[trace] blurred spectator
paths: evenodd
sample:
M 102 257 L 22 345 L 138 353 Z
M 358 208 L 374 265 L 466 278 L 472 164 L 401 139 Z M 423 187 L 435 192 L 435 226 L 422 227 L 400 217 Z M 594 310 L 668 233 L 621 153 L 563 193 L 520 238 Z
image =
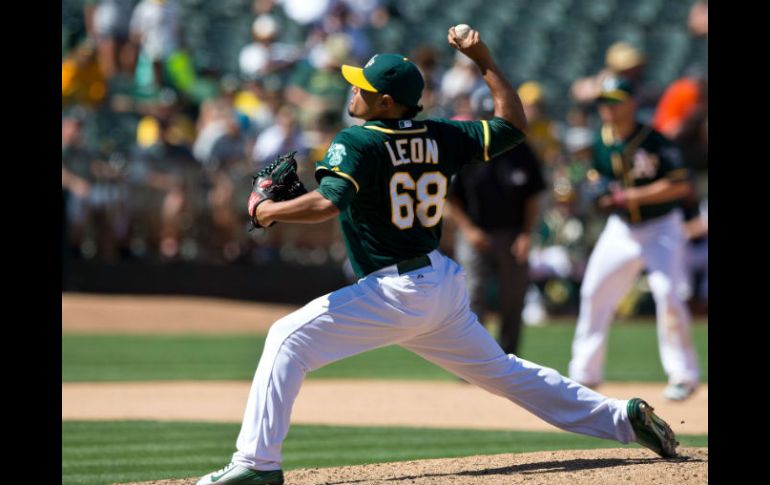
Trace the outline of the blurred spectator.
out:
M 251 8 L 252 13 L 258 16 L 262 14 L 267 14 L 273 11 L 276 7 L 276 3 L 279 3 L 283 0 L 253 0 Z
M 321 21 L 326 15 L 330 8 L 333 4 L 333 0 L 315 0 L 311 2 L 304 0 L 283 0 L 281 3 L 287 17 L 301 25 L 306 25 L 315 23 Z
M 562 189 L 563 177 L 557 174 L 554 190 L 548 203 L 544 209 L 532 242 L 532 250 L 529 257 L 529 272 L 532 283 L 529 289 L 523 318 L 526 324 L 535 325 L 541 323 L 547 315 L 574 311 L 577 306 L 577 289 L 584 270 L 587 249 L 583 223 L 575 214 L 575 201 L 573 192 L 566 192 Z
M 697 0 L 691 7 L 688 18 L 688 26 L 690 33 L 696 37 L 707 36 L 708 34 L 708 0 Z
M 131 229 L 133 214 L 126 172 L 126 156 L 119 152 L 114 152 L 105 160 L 97 159 L 92 162 L 92 171 L 95 177 L 95 182 L 92 186 L 90 199 L 91 211 L 91 220 L 95 232 L 94 236 L 97 254 L 104 260 L 114 262 L 120 258 L 128 255 Z
M 209 169 L 213 170 L 219 167 L 223 160 L 242 158 L 244 156 L 243 147 L 238 140 L 240 132 L 234 111 L 225 98 L 217 98 L 202 102 L 197 124 L 197 136 L 192 148 L 195 159 Z M 229 155 L 231 151 L 235 151 L 234 155 Z
M 341 111 L 345 105 L 345 101 L 350 90 L 348 85 L 340 73 L 340 68 L 342 64 L 348 61 L 350 52 L 350 38 L 344 34 L 335 34 L 328 37 L 325 42 L 314 47 L 309 54 L 308 59 L 299 62 L 295 67 L 286 87 L 285 94 L 287 100 L 299 109 L 298 118 L 302 127 L 306 128 L 312 125 L 314 119 L 324 111 Z
M 647 62 L 646 54 L 639 48 L 623 41 L 619 41 L 612 44 L 607 50 L 605 56 L 605 68 L 595 75 L 579 79 L 572 84 L 570 92 L 573 99 L 581 104 L 591 104 L 595 102 L 601 90 L 602 84 L 606 78 L 619 76 L 631 83 L 636 94 L 638 116 L 644 120 L 652 116 L 647 112 L 652 110 L 660 93 L 654 88 L 645 84 L 643 76 Z
M 468 95 L 483 83 L 479 70 L 473 62 L 466 56 L 458 51 L 455 55 L 453 65 L 444 74 L 441 81 L 440 91 L 446 103 L 451 103 L 457 97 L 463 94 Z
M 309 147 L 308 160 L 312 162 L 318 161 L 323 158 L 331 143 L 336 133 L 342 128 L 342 124 L 337 112 L 328 111 L 323 113 L 318 117 L 312 130 L 306 132 L 305 140 Z
M 369 58 L 372 54 L 371 43 L 367 34 L 364 29 L 366 18 L 355 11 L 353 11 L 347 3 L 340 1 L 333 6 L 327 15 L 323 17 L 322 24 L 323 31 L 327 34 L 344 33 L 350 38 L 351 48 L 351 56 L 354 61 L 360 62 Z
M 90 0 L 86 8 L 86 27 L 90 36 L 94 39 L 97 47 L 99 63 L 106 79 L 110 80 L 118 71 L 128 74 L 133 73 L 134 55 L 129 43 L 129 27 L 133 6 L 133 0 Z
M 563 130 L 561 138 L 566 164 L 566 177 L 570 184 L 571 195 L 574 200 L 573 204 L 575 214 L 579 215 L 582 219 L 589 214 L 588 206 L 593 203 L 586 198 L 585 182 L 587 173 L 591 166 L 593 154 L 592 148 L 595 137 L 595 131 L 590 126 L 587 110 L 579 105 L 575 105 L 567 112 L 567 122 Z
M 292 151 L 297 151 L 304 155 L 308 148 L 302 132 L 297 122 L 294 108 L 288 105 L 284 105 L 279 110 L 274 124 L 262 132 L 258 137 L 253 149 L 252 158 L 257 170 L 271 162 L 279 156 Z
M 251 30 L 254 41 L 242 48 L 239 54 L 239 64 L 241 76 L 249 80 L 258 79 L 278 71 L 289 68 L 299 58 L 301 51 L 297 46 L 276 41 L 279 34 L 279 26 L 277 21 L 272 15 L 262 14 L 254 20 Z
M 191 215 L 195 209 L 196 198 L 200 178 L 198 166 L 189 148 L 179 143 L 171 124 L 167 120 L 158 119 L 157 126 L 159 137 L 153 144 L 139 151 L 137 159 L 132 165 L 131 169 L 134 181 L 139 183 L 136 188 L 136 198 L 142 201 L 141 210 L 141 219 L 147 223 L 143 236 L 147 238 L 151 247 L 158 249 L 161 255 L 166 258 L 173 258 L 179 255 L 182 238 L 192 227 Z
M 277 112 L 284 102 L 281 89 L 268 89 L 262 81 L 250 81 L 245 83 L 242 90 L 236 94 L 233 100 L 233 107 L 240 112 L 248 116 L 250 121 L 250 131 L 255 139 L 257 134 L 273 124 Z
M 181 207 L 178 255 L 231 260 L 241 251 L 245 239 L 256 246 L 257 259 L 294 258 L 303 251 L 317 251 L 344 260 L 336 224 L 318 226 L 313 233 L 283 225 L 263 234 L 245 233 L 240 202 L 247 196 L 254 165 L 299 148 L 300 176 L 313 185 L 312 165 L 303 162 L 322 158 L 337 127 L 360 122 L 347 116 L 349 88 L 338 71 L 341 63 L 362 64 L 372 46 L 387 45 L 392 52 L 403 52 L 418 65 L 426 82 L 420 116 L 467 119 L 480 78 L 473 66 L 463 66 L 464 56 L 446 58 L 420 30 L 426 27 L 411 15 L 421 8 L 401 1 L 365 0 L 256 0 L 244 2 L 208 2 L 180 0 L 87 0 L 79 3 L 65 2 L 62 7 L 62 97 L 63 135 L 62 181 L 67 213 L 78 216 L 69 236 L 82 256 L 106 256 L 122 249 L 124 233 L 130 231 L 136 256 L 149 244 L 160 246 L 162 200 L 168 199 L 167 211 Z M 551 276 L 537 281 L 549 310 L 561 311 L 560 298 L 570 300 L 588 250 L 603 226 L 590 205 L 587 178 L 595 120 L 592 103 L 601 76 L 620 71 L 634 80 L 642 106 L 641 121 L 650 120 L 657 103 L 656 123 L 681 149 L 687 166 L 696 170 L 700 194 L 707 194 L 707 85 L 705 73 L 684 71 L 659 102 L 644 84 L 645 54 L 639 47 L 616 41 L 604 55 L 602 72 L 576 83 L 573 91 L 593 91 L 562 116 L 562 106 L 569 104 L 563 78 L 539 76 L 537 83 L 523 83 L 519 90 L 530 120 L 529 140 L 553 188 L 543 211 L 541 254 L 535 249 L 529 258 L 533 269 L 540 261 Z M 147 186 L 151 164 L 135 156 L 122 157 L 138 143 L 143 151 L 162 143 L 159 120 L 166 120 L 170 144 L 190 148 L 199 161 L 183 178 L 183 205 L 177 204 L 171 190 Z M 690 53 L 702 57 L 707 34 L 707 1 L 693 0 L 688 21 L 666 29 L 692 32 Z M 87 108 L 87 123 L 74 129 L 65 115 L 74 106 Z M 135 193 L 126 193 L 126 175 L 133 175 Z M 624 5 L 611 1 L 612 22 Z M 585 32 L 589 46 L 601 39 L 593 32 Z M 245 40 L 242 36 L 244 19 L 252 29 Z M 451 252 L 451 236 L 441 248 Z M 77 132 L 78 143 L 64 142 Z M 560 46 L 550 45 L 553 55 L 559 55 Z M 316 253 L 312 261 L 325 260 Z
M 88 147 L 84 140 L 84 131 L 85 113 L 78 110 L 74 110 L 62 119 L 62 186 L 65 193 L 69 244 L 78 249 L 81 255 L 90 258 L 99 255 L 103 260 L 116 261 L 119 255 L 119 251 L 127 247 L 130 225 L 130 209 L 127 189 L 123 176 L 125 165 L 125 158 L 119 153 L 113 153 L 107 161 L 101 160 L 98 153 Z
M 587 233 L 587 219 L 582 206 L 582 183 L 592 155 L 593 132 L 587 139 L 582 138 L 582 132 L 575 131 L 567 138 L 568 162 L 549 167 L 550 190 L 534 235 L 530 257 L 530 276 L 534 286 L 529 289 L 523 318 L 526 324 L 534 325 L 541 323 L 548 314 L 577 310 L 577 290 L 588 254 L 588 247 L 593 241 Z
M 491 306 L 487 296 L 490 284 L 496 285 L 497 295 L 496 301 L 501 315 L 500 345 L 507 354 L 517 353 L 524 300 L 528 285 L 528 262 L 532 233 L 539 214 L 540 193 L 545 187 L 538 159 L 527 143 L 523 143 L 483 164 L 467 166 L 453 178 L 448 194 L 449 216 L 460 229 L 457 233 L 455 255 L 466 272 L 471 308 L 482 322 L 488 323 L 486 312 Z M 494 109 L 492 97 L 488 90 L 485 97 L 477 96 L 471 113 L 477 119 L 485 119 L 492 116 Z
M 135 7 L 130 22 L 130 31 L 132 43 L 137 47 L 140 60 L 150 64 L 153 74 L 153 81 L 156 87 L 162 86 L 164 81 L 164 62 L 175 52 L 179 49 L 181 41 L 181 14 L 176 0 L 141 0 Z
M 245 186 L 244 179 L 252 170 L 248 163 L 246 140 L 237 119 L 236 112 L 225 97 L 207 101 L 203 103 L 198 123 L 198 136 L 193 146 L 194 157 L 203 165 L 206 179 L 206 200 L 211 216 L 211 229 L 208 234 L 207 245 L 227 260 L 233 260 L 240 255 L 241 249 L 238 241 L 241 224 L 235 201 L 236 197 L 244 195 L 237 190 L 240 184 Z
M 361 16 L 364 19 L 369 19 L 371 15 L 381 7 L 382 0 L 342 0 L 348 7 L 354 13 Z
M 81 109 L 62 117 L 62 184 L 66 199 L 69 243 L 80 250 L 84 249 L 88 252 L 95 253 L 95 242 L 86 240 L 86 233 L 90 226 L 91 208 L 90 198 L 92 185 L 95 179 L 92 170 L 92 162 L 96 156 L 85 144 L 83 134 L 84 128 L 85 114 Z M 84 244 L 89 245 L 94 249 L 84 248 Z
M 704 72 L 697 68 L 692 68 L 687 71 L 686 76 L 675 81 L 667 87 L 659 101 L 653 120 L 653 127 L 665 135 L 679 146 L 683 153 L 686 165 L 692 169 L 701 171 L 707 169 L 708 151 L 707 125 L 708 115 L 708 101 L 707 82 Z
M 653 127 L 671 139 L 675 139 L 680 133 L 687 119 L 699 115 L 698 111 L 705 111 L 706 98 L 704 95 L 705 79 L 695 73 L 692 77 L 686 77 L 676 80 L 667 87 L 659 101 L 653 121 Z
M 521 84 L 517 90 L 523 106 L 528 122 L 528 142 L 537 155 L 547 166 L 554 165 L 560 157 L 561 148 L 556 132 L 556 124 L 545 114 L 545 99 L 542 86 L 534 81 L 528 81 Z
M 444 75 L 444 71 L 440 64 L 441 54 L 436 48 L 430 45 L 421 45 L 411 53 L 410 58 L 417 66 L 422 73 L 425 85 L 420 102 L 423 107 L 421 114 L 423 117 L 434 116 L 438 115 L 433 113 L 435 108 L 440 104 L 440 92 L 441 82 Z
M 451 118 L 453 120 L 466 121 L 475 119 L 471 106 L 471 96 L 466 93 L 455 96 L 452 106 L 454 114 Z
M 107 93 L 105 80 L 97 59 L 95 47 L 92 41 L 86 40 L 77 46 L 62 62 L 62 104 L 71 104 L 96 105 L 102 101 Z
M 389 24 L 394 17 L 398 17 L 397 12 L 397 8 L 391 3 L 385 3 L 387 4 L 377 6 L 368 14 L 368 20 L 372 28 L 377 29 L 383 29 Z

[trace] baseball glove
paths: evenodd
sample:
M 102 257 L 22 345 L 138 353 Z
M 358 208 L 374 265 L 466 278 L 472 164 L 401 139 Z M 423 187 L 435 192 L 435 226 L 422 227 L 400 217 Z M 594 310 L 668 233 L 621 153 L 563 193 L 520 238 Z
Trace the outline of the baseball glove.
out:
M 595 169 L 590 169 L 586 177 L 587 179 L 586 192 L 590 199 L 595 203 L 600 203 L 601 200 L 607 201 L 612 200 L 613 205 L 617 204 L 622 206 L 622 200 L 623 190 L 622 185 L 618 182 L 600 174 Z
M 308 192 L 297 176 L 297 163 L 294 157 L 296 151 L 281 156 L 254 175 L 252 181 L 252 190 L 248 202 L 248 213 L 252 226 L 249 230 L 263 227 L 256 218 L 256 212 L 258 205 L 267 200 L 278 201 L 291 200 Z M 275 225 L 274 221 L 270 226 Z

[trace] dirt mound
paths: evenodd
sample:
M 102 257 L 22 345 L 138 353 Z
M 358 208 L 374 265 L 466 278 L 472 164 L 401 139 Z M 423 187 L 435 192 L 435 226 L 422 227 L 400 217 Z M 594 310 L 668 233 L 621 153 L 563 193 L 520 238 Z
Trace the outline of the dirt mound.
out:
M 317 485 L 346 484 L 365 485 L 386 484 L 435 485 L 453 484 L 460 485 L 488 484 L 533 485 L 593 485 L 599 483 L 621 483 L 637 485 L 660 485 L 664 483 L 676 483 L 680 485 L 699 485 L 708 483 L 708 448 L 683 448 L 679 450 L 680 458 L 666 460 L 658 458 L 650 450 L 633 448 L 554 451 L 517 454 L 508 454 L 400 462 L 334 468 L 302 469 L 290 471 L 285 474 L 287 485 Z M 141 485 L 194 485 L 197 478 L 141 482 Z
M 62 295 L 62 331 L 66 333 L 77 333 L 164 334 L 224 334 L 265 333 L 273 322 L 297 309 L 295 305 L 244 302 L 213 298 L 172 296 L 99 295 L 68 293 Z
M 410 426 L 443 428 L 504 429 L 538 431 L 556 431 L 553 427 L 505 399 L 468 384 L 441 381 L 349 380 L 318 379 L 305 381 L 293 409 L 292 424 L 319 424 L 357 426 Z M 251 382 L 244 381 L 203 382 L 160 382 L 62 383 L 62 420 L 103 420 L 148 419 L 198 421 L 241 422 Z M 677 434 L 708 434 L 708 385 L 703 385 L 690 400 L 672 403 L 661 398 L 665 383 L 606 383 L 599 392 L 620 398 L 643 397 L 653 406 L 658 414 L 669 422 Z

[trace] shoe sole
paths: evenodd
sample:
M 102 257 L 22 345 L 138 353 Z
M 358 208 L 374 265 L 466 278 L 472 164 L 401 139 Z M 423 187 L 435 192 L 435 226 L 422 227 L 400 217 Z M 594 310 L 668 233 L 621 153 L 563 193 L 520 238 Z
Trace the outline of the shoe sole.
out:
M 663 457 L 669 458 L 677 457 L 676 448 L 679 444 L 673 431 L 667 423 L 654 414 L 654 409 L 645 402 L 641 402 L 638 409 L 642 412 L 645 425 L 654 430 L 656 435 L 660 438 L 663 453 Z

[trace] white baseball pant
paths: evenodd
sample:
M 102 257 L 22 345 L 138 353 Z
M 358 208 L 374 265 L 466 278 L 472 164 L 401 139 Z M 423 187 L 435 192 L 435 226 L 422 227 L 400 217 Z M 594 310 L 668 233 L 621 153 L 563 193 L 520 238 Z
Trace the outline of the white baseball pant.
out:
M 398 344 L 482 388 L 511 400 L 549 423 L 568 431 L 627 443 L 636 439 L 626 412 L 627 401 L 608 398 L 560 375 L 556 371 L 504 353 L 470 310 L 463 271 L 457 263 L 436 251 L 428 253 L 432 265 L 399 275 L 395 265 L 371 273 L 354 284 L 313 300 L 302 308 L 277 321 L 271 328 L 252 384 L 233 461 L 252 469 L 271 470 L 280 469 L 282 443 L 288 431 L 292 407 L 306 373 L 338 360 L 383 346 Z
M 664 216 L 638 225 L 630 225 L 617 215 L 610 216 L 589 259 L 581 288 L 581 302 L 576 331 L 572 346 L 572 358 L 569 365 L 569 374 L 571 378 L 586 385 L 595 386 L 602 382 L 609 326 L 617 306 L 645 266 L 648 271 L 648 282 L 656 304 L 657 330 L 661 361 L 670 383 L 697 384 L 699 379 L 698 361 L 691 337 L 691 317 L 688 309 L 678 292 L 685 280 L 684 255 L 686 239 L 681 211 L 675 210 Z

